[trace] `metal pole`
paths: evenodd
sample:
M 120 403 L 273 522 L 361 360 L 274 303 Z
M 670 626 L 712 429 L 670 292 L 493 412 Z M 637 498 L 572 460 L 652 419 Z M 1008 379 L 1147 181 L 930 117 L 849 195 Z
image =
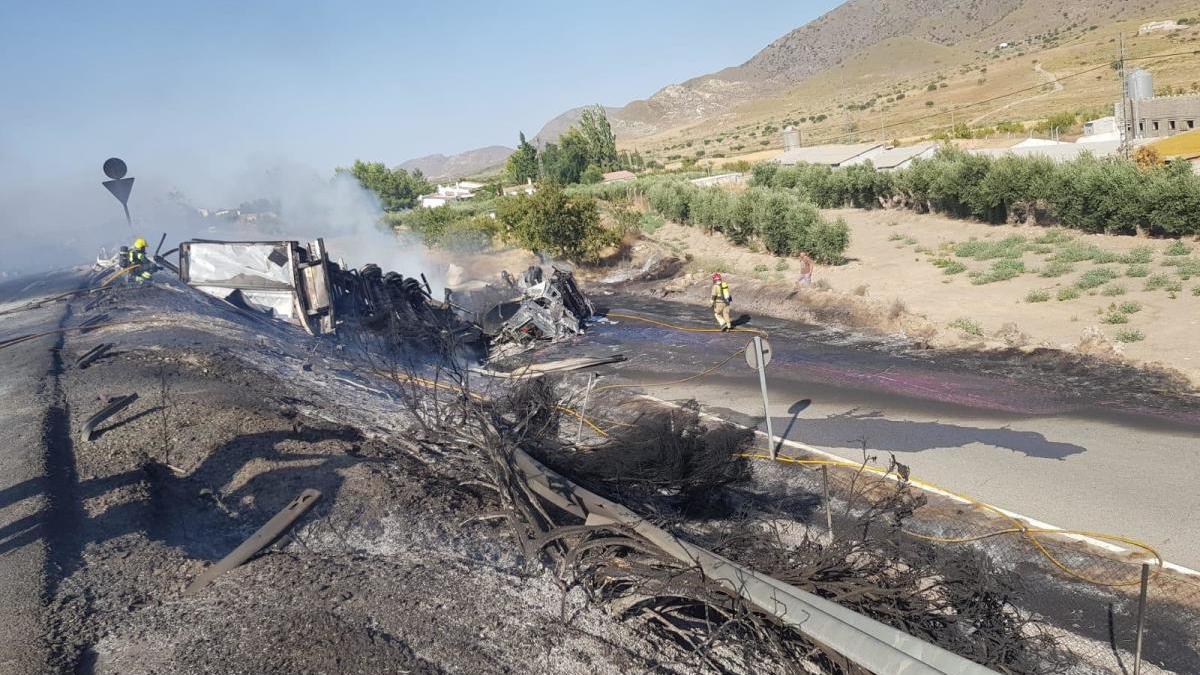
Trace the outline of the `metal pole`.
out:
M 831 542 L 833 538 L 833 532 L 831 506 L 829 491 L 828 472 L 828 465 L 822 465 L 821 468 L 822 473 L 823 491 L 824 502 L 826 515 L 827 527 Z
M 596 373 L 589 373 L 589 378 L 580 414 L 576 438 L 576 444 L 580 443 L 585 418 L 590 395 L 592 389 L 596 378 Z
M 1141 571 L 1140 591 L 1137 609 L 1136 626 L 1136 636 L 1135 657 L 1133 669 L 1133 675 L 1139 675 L 1143 642 L 1144 623 L 1147 598 L 1148 584 L 1150 572 L 1150 563 L 1143 563 Z
M 765 374 L 765 367 L 761 336 L 756 335 L 753 339 L 756 361 L 758 367 L 759 377 L 764 409 L 770 453 L 772 459 L 777 458 L 777 450 L 774 438 L 772 422 L 769 409 L 769 404 Z

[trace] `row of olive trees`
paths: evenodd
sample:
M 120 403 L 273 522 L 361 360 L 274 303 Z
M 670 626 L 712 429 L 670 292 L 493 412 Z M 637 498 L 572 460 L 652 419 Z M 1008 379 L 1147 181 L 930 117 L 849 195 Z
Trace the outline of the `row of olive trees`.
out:
M 792 191 L 755 187 L 738 194 L 717 187 L 701 188 L 681 180 L 645 181 L 645 197 L 650 207 L 666 219 L 724 233 L 733 243 L 742 244 L 757 241 L 772 254 L 785 256 L 805 252 L 821 263 L 838 264 L 844 261 L 844 252 L 849 243 L 849 232 L 844 220 L 831 222 L 822 217 L 816 206 Z
M 851 206 L 870 209 L 884 203 L 900 203 L 922 212 L 933 211 L 994 222 L 1026 222 L 1040 214 L 1049 221 L 1090 232 L 1133 234 L 1140 230 L 1161 236 L 1200 234 L 1200 179 L 1184 161 L 1143 168 L 1119 158 L 1099 159 L 1087 153 L 1071 162 L 1056 163 L 1046 157 L 980 156 L 945 146 L 929 159 L 916 159 L 909 168 L 891 173 L 878 171 L 866 164 L 837 169 L 811 165 L 788 167 L 763 163 L 754 168 L 752 185 L 792 191 L 824 208 Z

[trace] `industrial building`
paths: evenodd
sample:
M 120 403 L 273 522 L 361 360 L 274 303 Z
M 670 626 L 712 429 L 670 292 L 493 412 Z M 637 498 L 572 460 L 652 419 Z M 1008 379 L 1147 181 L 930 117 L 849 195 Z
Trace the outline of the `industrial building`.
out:
M 1191 94 L 1167 96 L 1154 96 L 1153 91 L 1153 78 L 1148 71 L 1139 69 L 1130 72 L 1127 79 L 1125 100 L 1115 106 L 1117 119 L 1123 123 L 1126 135 L 1131 139 L 1154 138 L 1164 137 L 1200 128 L 1200 94 Z

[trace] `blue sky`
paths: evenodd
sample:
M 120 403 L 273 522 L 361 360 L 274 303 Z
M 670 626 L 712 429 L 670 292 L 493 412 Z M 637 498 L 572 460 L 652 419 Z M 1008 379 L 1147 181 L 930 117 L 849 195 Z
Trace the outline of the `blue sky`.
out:
M 387 2 L 4 2 L 0 8 L 0 86 L 0 178 L 37 180 L 84 166 L 90 171 L 109 155 L 119 154 L 144 173 L 159 164 L 210 173 L 257 156 L 286 156 L 324 171 L 359 158 L 396 162 L 434 152 L 450 153 L 490 144 L 513 145 L 518 129 L 532 135 L 547 119 L 570 107 L 595 102 L 616 105 L 647 96 L 663 85 L 744 61 L 772 40 L 837 5 L 833 2 L 701 1 L 643 2 L 466 2 L 454 4 Z

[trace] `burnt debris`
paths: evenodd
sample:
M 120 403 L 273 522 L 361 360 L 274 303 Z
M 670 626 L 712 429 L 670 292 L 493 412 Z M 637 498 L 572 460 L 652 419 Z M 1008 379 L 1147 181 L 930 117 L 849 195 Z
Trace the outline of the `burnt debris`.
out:
M 481 315 L 456 303 L 449 288 L 439 299 L 423 274 L 418 278 L 383 270 L 373 263 L 354 270 L 331 260 L 321 238 L 303 245 L 296 241 L 266 241 L 232 242 L 204 240 L 184 241 L 179 248 L 179 276 L 186 284 L 240 308 L 299 325 L 312 335 L 332 334 L 349 327 L 385 335 L 392 343 L 412 342 L 441 345 L 448 349 L 469 348 L 483 356 L 509 356 L 532 348 L 535 344 L 581 334 L 596 311 L 570 271 L 551 266 L 548 274 L 539 266 L 531 266 L 519 280 L 505 273 L 505 287 L 521 294 Z

